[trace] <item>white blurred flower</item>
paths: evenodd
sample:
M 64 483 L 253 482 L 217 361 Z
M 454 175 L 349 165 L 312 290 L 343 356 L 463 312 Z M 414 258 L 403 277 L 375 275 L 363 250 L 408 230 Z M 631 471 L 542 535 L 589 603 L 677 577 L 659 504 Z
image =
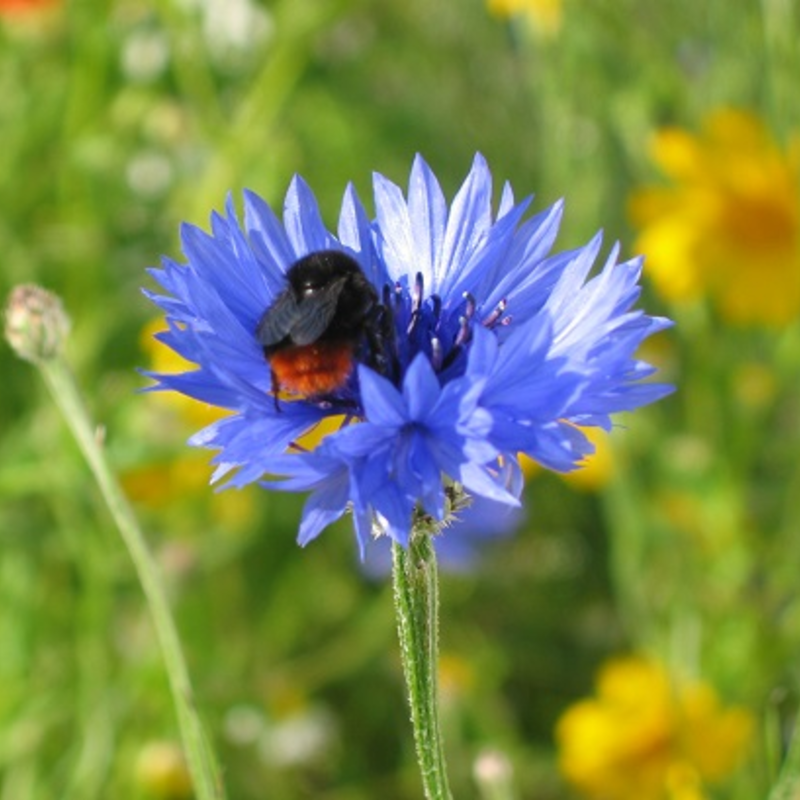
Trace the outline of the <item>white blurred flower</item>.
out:
M 329 751 L 336 736 L 336 726 L 334 718 L 327 710 L 312 706 L 275 723 L 264 731 L 259 742 L 259 750 L 264 761 L 277 766 L 286 767 L 310 762 Z
M 232 707 L 226 713 L 224 720 L 224 732 L 227 739 L 232 743 L 239 746 L 245 746 L 253 744 L 258 740 L 265 730 L 266 724 L 265 716 L 261 710 L 251 705 L 240 704 Z
M 164 154 L 153 151 L 143 151 L 136 155 L 129 161 L 126 171 L 126 178 L 129 186 L 133 192 L 145 198 L 153 198 L 162 195 L 171 185 L 173 178 L 173 169 L 171 161 Z
M 169 62 L 170 55 L 168 41 L 163 32 L 158 30 L 140 30 L 132 33 L 124 43 L 120 57 L 122 71 L 130 81 L 138 83 L 148 83 L 161 76 L 164 72 Z
M 216 59 L 223 62 L 253 50 L 264 43 L 271 35 L 273 28 L 272 18 L 266 10 L 249 0 L 175 0 L 184 9 L 197 11 L 202 17 L 202 26 L 205 40 L 212 56 Z

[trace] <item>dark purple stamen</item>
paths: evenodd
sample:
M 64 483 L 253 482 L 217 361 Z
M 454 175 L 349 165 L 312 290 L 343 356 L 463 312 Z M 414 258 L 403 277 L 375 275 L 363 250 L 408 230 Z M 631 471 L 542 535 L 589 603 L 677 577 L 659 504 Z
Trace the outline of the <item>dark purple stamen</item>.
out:
M 443 361 L 443 355 L 441 343 L 438 337 L 433 337 L 431 340 L 431 361 L 434 371 L 438 372 L 441 369 Z
M 507 307 L 507 301 L 504 297 L 496 306 L 490 315 L 482 323 L 485 327 L 490 328 L 494 326 L 505 311 Z
M 474 315 L 476 308 L 476 303 L 474 298 L 470 293 L 465 291 L 463 294 L 463 297 L 465 301 L 465 307 L 464 316 L 470 321 Z
M 413 332 L 419 319 L 424 289 L 424 281 L 422 273 L 417 272 L 414 285 L 412 292 L 411 318 L 407 327 L 406 333 L 410 336 Z
M 454 347 L 458 348 L 469 342 L 471 339 L 471 328 L 469 323 L 469 319 L 465 316 L 460 316 L 459 321 L 460 327 L 454 343 Z
M 412 311 L 417 311 L 420 309 L 422 302 L 424 290 L 424 279 L 422 273 L 418 272 L 415 278 L 414 288 L 412 294 Z
M 432 310 L 433 315 L 438 323 L 440 317 L 442 306 L 442 302 L 440 297 L 437 293 L 431 296 Z

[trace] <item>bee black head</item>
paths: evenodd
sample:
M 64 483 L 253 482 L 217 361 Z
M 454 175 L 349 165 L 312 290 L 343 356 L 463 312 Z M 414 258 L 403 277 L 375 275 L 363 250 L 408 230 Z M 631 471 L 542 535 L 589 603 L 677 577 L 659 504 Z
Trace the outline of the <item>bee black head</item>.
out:
M 360 277 L 366 280 L 357 262 L 351 257 L 343 252 L 335 250 L 326 250 L 312 253 L 300 259 L 289 268 L 286 274 L 286 278 L 298 301 L 304 296 L 323 289 L 339 279 L 344 278 L 350 279 Z

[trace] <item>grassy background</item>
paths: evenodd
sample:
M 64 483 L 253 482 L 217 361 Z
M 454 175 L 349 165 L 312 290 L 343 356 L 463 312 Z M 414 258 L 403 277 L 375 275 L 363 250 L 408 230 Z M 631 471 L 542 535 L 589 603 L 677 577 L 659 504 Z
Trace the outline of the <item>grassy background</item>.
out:
M 348 180 L 368 202 L 372 169 L 404 184 L 414 152 L 422 152 L 452 196 L 478 149 L 486 155 L 498 183 L 510 178 L 519 196 L 535 191 L 537 211 L 562 196 L 568 201 L 560 246 L 576 246 L 601 227 L 631 255 L 625 207 L 630 188 L 655 177 L 645 151 L 649 134 L 664 122 L 694 127 L 708 110 L 726 104 L 756 109 L 782 134 L 800 122 L 790 89 L 795 66 L 790 33 L 773 2 L 566 0 L 563 29 L 551 40 L 491 17 L 480 0 L 289 0 L 259 4 L 83 0 L 0 20 L 0 296 L 18 282 L 38 282 L 61 294 L 74 322 L 68 354 L 165 571 L 201 707 L 220 751 L 231 798 L 403 799 L 419 796 L 387 580 L 362 574 L 348 524 L 341 524 L 301 552 L 293 542 L 301 501 L 252 489 L 216 497 L 206 487 L 205 455 L 188 454 L 183 442 L 196 426 L 180 409 L 135 392 L 144 384 L 134 368 L 151 363 L 141 332 L 155 314 L 138 290 L 162 253 L 178 256 L 178 223 L 204 224 L 228 193 L 251 187 L 279 208 L 288 182 L 297 171 L 311 183 L 332 226 Z M 791 708 L 800 624 L 793 600 L 796 516 L 790 509 L 797 428 L 788 378 L 777 411 L 746 422 L 753 435 L 746 447 L 729 447 L 719 383 L 743 353 L 770 354 L 773 340 L 725 331 L 699 333 L 693 322 L 670 338 L 674 380 L 693 389 L 629 421 L 616 481 L 600 493 L 579 492 L 553 475 L 538 475 L 528 486 L 528 520 L 517 536 L 492 549 L 473 572 L 445 577 L 442 592 L 446 739 L 456 797 L 475 797 L 470 765 L 485 746 L 502 747 L 514 762 L 520 798 L 570 798 L 554 766 L 553 724 L 567 704 L 589 691 L 595 666 L 612 653 L 643 647 L 698 663 L 727 699 L 751 705 L 761 727 Z M 0 349 L 0 800 L 154 797 L 138 776 L 144 747 L 178 735 L 160 659 L 131 567 L 73 443 L 33 370 Z M 701 494 L 705 519 L 746 516 L 746 537 L 693 545 L 674 531 L 658 499 L 677 485 Z M 760 743 L 744 773 L 721 797 L 763 797 L 771 764 Z M 254 15 L 239 31 L 231 29 L 242 10 Z M 651 295 L 648 309 L 669 313 Z

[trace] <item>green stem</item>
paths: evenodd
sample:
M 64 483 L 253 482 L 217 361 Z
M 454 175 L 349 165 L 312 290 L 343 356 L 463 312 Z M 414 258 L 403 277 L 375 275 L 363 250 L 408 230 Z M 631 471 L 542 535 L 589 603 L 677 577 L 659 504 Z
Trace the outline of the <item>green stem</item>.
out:
M 788 752 L 777 779 L 769 795 L 769 800 L 795 800 L 798 796 L 798 791 L 800 787 L 800 720 L 796 719 L 795 726 Z
M 426 800 L 451 800 L 452 796 L 448 786 L 443 748 L 438 716 L 438 580 L 434 548 L 430 533 L 415 528 L 411 535 L 408 550 L 394 542 L 393 549 L 394 599 L 397 618 L 402 663 L 407 686 L 418 761 L 425 793 Z
M 158 576 L 157 568 L 133 511 L 110 468 L 70 370 L 61 357 L 37 363 L 50 391 L 73 433 L 89 465 L 132 559 L 151 613 L 156 633 L 162 652 L 176 710 L 189 768 L 198 800 L 224 800 L 225 794 L 218 767 L 193 702 L 193 696 L 188 671 L 166 597 Z

